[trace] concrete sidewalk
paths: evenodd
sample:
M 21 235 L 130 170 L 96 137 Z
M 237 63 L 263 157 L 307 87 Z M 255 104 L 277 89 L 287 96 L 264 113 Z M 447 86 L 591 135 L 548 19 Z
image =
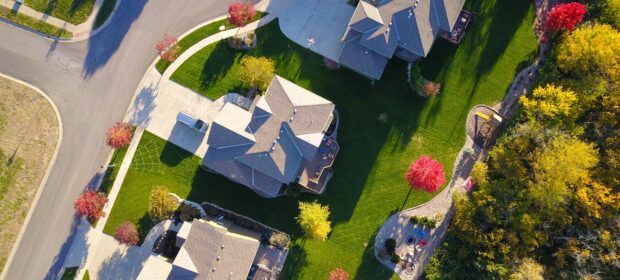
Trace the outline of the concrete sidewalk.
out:
M 96 17 L 100 10 L 104 0 L 96 0 L 93 6 L 91 13 L 86 21 L 78 25 L 75 25 L 65 21 L 46 14 L 29 7 L 24 4 L 20 4 L 13 0 L 0 0 L 0 5 L 13 10 L 19 13 L 55 26 L 64 29 L 73 33 L 73 38 L 70 40 L 81 40 L 89 38 L 94 31 L 94 25 Z M 123 0 L 117 0 L 116 6 Z M 109 15 L 109 19 L 113 15 L 114 11 Z

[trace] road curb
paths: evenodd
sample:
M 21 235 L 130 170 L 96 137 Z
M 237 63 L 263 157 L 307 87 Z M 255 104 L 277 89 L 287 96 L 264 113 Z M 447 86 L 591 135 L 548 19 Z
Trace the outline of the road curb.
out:
M 40 184 L 31 204 L 27 215 L 22 225 L 16 240 L 15 241 L 13 247 L 9 256 L 0 275 L 0 279 L 5 279 L 6 275 L 11 264 L 17 249 L 19 246 L 26 228 L 38 203 L 41 194 L 47 181 L 52 169 L 55 164 L 58 153 L 60 149 L 63 138 L 63 125 L 61 116 L 58 109 L 52 99 L 39 88 L 26 82 L 1 73 L 0 72 L 0 77 L 6 78 L 10 80 L 33 89 L 44 97 L 51 105 L 56 115 L 58 123 L 58 137 L 56 147 Z

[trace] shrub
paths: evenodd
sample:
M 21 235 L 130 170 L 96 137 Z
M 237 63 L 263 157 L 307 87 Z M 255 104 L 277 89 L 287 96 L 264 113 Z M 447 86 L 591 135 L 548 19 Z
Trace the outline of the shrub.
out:
M 133 128 L 129 124 L 117 122 L 115 125 L 108 129 L 107 134 L 107 144 L 111 147 L 115 149 L 121 148 L 129 145 L 132 139 L 133 135 Z
M 271 236 L 269 238 L 269 243 L 280 248 L 286 248 L 288 247 L 290 243 L 290 239 L 288 235 L 280 232 L 272 232 Z
M 413 225 L 422 224 L 422 225 L 427 227 L 433 229 L 436 227 L 436 223 L 435 219 L 430 218 L 426 217 L 412 216 L 411 218 L 410 216 L 410 221 Z
M 177 202 L 169 193 L 168 188 L 161 186 L 155 186 L 151 192 L 149 199 L 149 212 L 151 216 L 154 220 L 159 221 L 167 219 L 174 213 L 179 206 Z
M 118 226 L 115 233 L 115 238 L 119 243 L 124 244 L 131 246 L 136 245 L 139 241 L 139 234 L 137 230 L 135 225 L 131 222 L 128 221 Z
M 77 216 L 86 216 L 92 224 L 97 220 L 105 215 L 103 208 L 105 204 L 108 200 L 104 193 L 90 190 L 92 191 L 87 191 L 81 194 L 79 198 L 74 202 L 74 206 Z
M 421 156 L 419 159 L 410 165 L 406 177 L 411 187 L 415 189 L 419 189 L 428 192 L 434 192 L 438 190 L 440 186 L 445 183 L 445 177 L 442 164 L 428 156 Z
M 330 280 L 348 280 L 349 278 L 349 276 L 347 272 L 341 268 L 336 268 L 330 272 L 329 279 Z
M 393 263 L 397 263 L 396 264 L 400 262 L 401 260 L 400 256 L 395 253 L 392 253 L 390 257 L 390 261 Z
M 439 94 L 441 86 L 441 84 L 430 81 L 426 81 L 423 86 L 422 91 L 424 95 L 424 96 L 429 97 L 435 96 Z
M 389 254 L 394 254 L 396 245 L 396 240 L 392 238 L 389 238 L 385 240 L 384 245 L 386 249 Z
M 178 209 L 179 213 L 179 218 L 183 221 L 191 222 L 195 219 L 201 218 L 201 214 L 200 209 L 197 208 L 187 203 L 182 203 Z
M 477 184 L 480 186 L 485 186 L 488 182 L 488 178 L 487 176 L 488 168 L 485 162 L 475 162 L 470 175 L 472 180 Z
M 164 37 L 160 40 L 156 42 L 155 48 L 162 59 L 169 62 L 173 62 L 177 58 L 181 51 L 177 38 L 175 37 L 164 34 Z
M 331 230 L 331 224 L 328 219 L 330 214 L 329 207 L 327 206 L 323 206 L 316 201 L 314 202 L 299 202 L 299 206 L 300 212 L 296 219 L 307 236 L 313 239 L 318 240 L 325 240 L 327 236 Z
M 419 63 L 415 63 L 411 70 L 410 75 L 409 85 L 412 90 L 416 93 L 422 92 L 421 91 L 424 85 L 425 80 L 423 76 L 421 70 L 419 66 Z

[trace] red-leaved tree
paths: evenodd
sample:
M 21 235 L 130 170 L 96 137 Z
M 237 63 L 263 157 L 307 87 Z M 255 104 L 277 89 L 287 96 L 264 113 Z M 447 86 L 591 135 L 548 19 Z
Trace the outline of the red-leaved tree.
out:
M 440 186 L 445 183 L 445 179 L 443 166 L 437 161 L 428 156 L 421 156 L 419 159 L 410 165 L 407 173 L 406 178 L 412 188 L 426 191 L 427 192 L 434 192 L 438 190 Z
M 170 36 L 164 33 L 164 37 L 156 42 L 155 48 L 162 59 L 169 62 L 173 62 L 177 58 L 180 53 L 180 46 L 178 45 L 178 41 L 176 37 Z
M 228 18 L 231 23 L 238 27 L 242 27 L 249 23 L 256 14 L 256 11 L 252 5 L 248 3 L 234 2 L 229 5 L 228 12 L 229 13 Z
M 129 246 L 132 246 L 137 244 L 139 240 L 139 234 L 137 230 L 135 225 L 131 222 L 128 221 L 118 226 L 115 233 L 115 239 L 120 243 L 125 244 Z
M 336 268 L 330 272 L 329 279 L 330 280 L 348 280 L 349 278 L 349 276 L 347 272 L 341 268 Z
M 74 206 L 77 216 L 85 216 L 90 220 L 88 221 L 94 222 L 105 215 L 103 208 L 105 204 L 108 200 L 104 193 L 90 190 L 92 191 L 87 191 L 81 194 L 79 198 L 74 202 Z
M 576 2 L 570 2 L 572 3 L 561 4 L 554 6 L 549 13 L 546 20 L 546 28 L 548 31 L 555 32 L 567 30 L 574 31 L 575 25 L 581 22 L 586 12 L 586 8 L 583 4 Z
M 130 144 L 133 136 L 133 130 L 130 125 L 126 123 L 122 123 L 118 122 L 112 127 L 108 129 L 107 134 L 107 144 L 115 149 L 124 147 Z

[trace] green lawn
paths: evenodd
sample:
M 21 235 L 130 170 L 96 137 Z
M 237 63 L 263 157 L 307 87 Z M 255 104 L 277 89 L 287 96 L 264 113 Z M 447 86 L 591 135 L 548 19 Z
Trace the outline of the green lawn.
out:
M 423 72 L 429 78 L 442 83 L 442 93 L 437 97 L 424 99 L 411 92 L 406 83 L 405 63 L 397 59 L 391 60 L 381 80 L 372 85 L 368 80 L 344 68 L 332 72 L 325 68 L 321 57 L 287 40 L 280 32 L 276 22 L 259 29 L 257 48 L 244 52 L 232 52 L 223 43 L 209 46 L 197 53 L 172 75 L 172 79 L 212 98 L 240 88 L 237 62 L 245 54 L 270 57 L 275 60 L 278 74 L 334 102 L 340 114 L 341 124 L 339 132 L 340 152 L 334 166 L 334 175 L 325 193 L 319 196 L 307 195 L 269 199 L 262 199 L 246 188 L 232 183 L 220 176 L 204 172 L 198 166 L 200 159 L 148 133 L 144 134 L 104 231 L 110 234 L 121 223 L 128 220 L 138 223 L 143 236 L 151 226 L 147 211 L 148 193 L 153 186 L 162 184 L 180 196 L 197 202 L 209 201 L 290 233 L 295 238 L 283 274 L 283 279 L 325 279 L 329 271 L 342 266 L 353 279 L 388 279 L 396 277 L 374 259 L 372 248 L 374 235 L 386 218 L 397 210 L 414 206 L 430 199 L 433 195 L 415 191 L 407 198 L 409 188 L 404 178 L 407 165 L 422 154 L 431 155 L 443 163 L 448 178 L 452 171 L 455 157 L 465 138 L 465 118 L 469 109 L 479 103 L 493 104 L 502 98 L 518 71 L 537 49 L 532 29 L 534 10 L 530 2 L 503 0 L 468 1 L 468 9 L 480 14 L 459 47 L 437 41 L 429 57 L 422 61 Z M 304 240 L 293 219 L 296 214 L 298 200 L 315 200 L 330 206 L 334 230 L 326 242 Z
M 74 280 L 76 276 L 77 272 L 77 270 L 80 268 L 78 267 L 67 267 L 69 268 L 65 268 L 65 269 L 62 276 L 61 275 L 61 280 Z
M 104 1 L 95 19 L 94 27 L 95 29 L 99 27 L 104 24 L 107 19 L 110 15 L 114 8 L 116 4 L 117 0 L 104 0 Z
M 228 19 L 223 19 L 209 24 L 202 27 L 196 30 L 184 37 L 179 41 L 179 45 L 181 50 L 179 54 L 183 53 L 186 50 L 203 39 L 208 37 L 219 32 L 221 32 L 220 28 L 223 24 L 225 26 L 224 30 L 233 29 L 231 28 L 237 27 L 230 23 Z M 162 74 L 171 63 L 160 59 L 159 60 L 156 65 L 157 70 Z M 256 16 L 250 21 L 255 21 L 261 18 L 267 14 L 262 12 L 257 11 Z
M 86 21 L 92 10 L 95 0 L 25 0 L 24 4 L 29 7 L 38 11 L 68 22 L 72 24 L 77 25 Z
M 115 180 L 123 160 L 127 151 L 127 147 L 123 148 L 114 150 L 114 152 L 110 162 L 108 168 L 105 173 L 100 186 L 99 191 L 109 194 L 110 191 Z
M 64 38 L 68 38 L 73 37 L 72 31 L 70 32 L 39 20 L 22 14 L 15 13 L 10 9 L 0 5 L 0 17 L 16 23 L 17 24 L 22 25 L 48 35 L 56 37 Z

